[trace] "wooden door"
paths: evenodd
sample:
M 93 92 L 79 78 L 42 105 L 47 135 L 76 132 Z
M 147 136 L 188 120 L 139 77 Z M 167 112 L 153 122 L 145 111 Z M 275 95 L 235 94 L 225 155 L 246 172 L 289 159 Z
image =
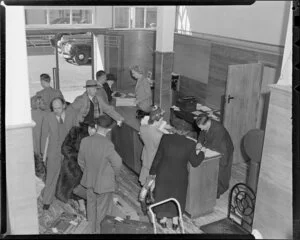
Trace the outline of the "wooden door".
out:
M 237 163 L 244 162 L 244 158 L 241 151 L 242 141 L 245 134 L 250 130 L 256 128 L 258 106 L 260 95 L 262 72 L 262 65 L 257 63 L 252 64 L 232 65 L 229 66 L 228 71 L 225 99 L 224 116 L 223 124 L 228 131 L 233 141 L 234 147 L 233 163 Z

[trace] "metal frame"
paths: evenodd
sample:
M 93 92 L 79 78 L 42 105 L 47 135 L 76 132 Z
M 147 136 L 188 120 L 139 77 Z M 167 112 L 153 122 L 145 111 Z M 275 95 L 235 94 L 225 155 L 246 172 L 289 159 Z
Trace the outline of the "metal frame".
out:
M 168 199 L 155 203 L 149 206 L 149 211 L 151 215 L 152 221 L 154 227 L 154 231 L 155 235 L 157 232 L 155 221 L 155 215 L 152 209 L 154 207 L 170 201 L 174 201 L 177 205 L 179 213 L 179 220 L 181 227 L 182 233 L 185 233 L 183 222 L 182 216 L 182 212 L 179 202 L 174 198 L 168 198 Z

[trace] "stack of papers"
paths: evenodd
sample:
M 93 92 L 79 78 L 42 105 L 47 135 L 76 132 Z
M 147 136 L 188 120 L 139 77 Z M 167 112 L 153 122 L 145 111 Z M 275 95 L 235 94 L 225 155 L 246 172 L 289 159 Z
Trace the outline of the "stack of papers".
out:
M 197 103 L 196 109 L 199 110 L 206 112 L 211 111 L 211 109 L 206 106 L 204 106 L 200 104 L 198 105 Z
M 136 98 L 122 98 L 116 97 L 116 106 L 136 106 Z
M 221 154 L 217 152 L 209 149 L 207 147 L 205 154 L 205 158 L 207 158 L 214 157 L 219 155 Z
M 175 112 L 176 111 L 180 111 L 180 108 L 174 105 L 170 108 L 173 108 Z

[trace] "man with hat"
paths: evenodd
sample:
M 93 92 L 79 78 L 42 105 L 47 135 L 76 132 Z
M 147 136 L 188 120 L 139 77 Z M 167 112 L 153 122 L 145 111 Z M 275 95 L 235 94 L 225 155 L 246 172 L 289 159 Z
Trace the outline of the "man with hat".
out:
M 64 99 L 62 92 L 58 89 L 55 89 L 50 86 L 50 83 L 51 79 L 49 75 L 44 73 L 40 75 L 40 82 L 43 89 L 43 90 L 37 92 L 36 95 L 36 96 L 40 96 L 44 102 L 45 106 L 45 111 L 50 112 L 50 104 L 53 99 L 57 97 Z
M 97 118 L 105 113 L 110 117 L 116 121 L 119 127 L 124 120 L 124 119 L 120 114 L 116 112 L 114 108 L 106 103 L 97 93 L 97 89 L 99 86 L 95 80 L 87 80 L 85 85 L 86 91 L 82 95 L 78 96 L 70 106 L 77 112 L 77 125 L 79 125 L 79 122 L 90 122 Z
M 93 135 L 82 139 L 79 150 L 78 157 L 78 163 L 83 172 L 83 174 L 80 183 L 83 187 L 87 189 L 87 217 L 90 224 L 92 233 L 100 233 L 100 224 L 106 215 L 110 215 L 113 207 L 113 193 L 116 189 L 116 182 L 115 178 L 119 175 L 122 164 L 122 160 L 116 151 L 112 142 L 107 138 L 107 134 L 110 130 L 110 124 L 104 116 L 101 116 L 95 120 L 96 133 Z

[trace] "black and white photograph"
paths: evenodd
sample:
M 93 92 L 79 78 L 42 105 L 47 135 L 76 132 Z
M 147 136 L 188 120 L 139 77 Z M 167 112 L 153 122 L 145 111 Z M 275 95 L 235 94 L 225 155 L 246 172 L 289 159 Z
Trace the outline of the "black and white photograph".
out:
M 5 235 L 49 235 L 83 235 L 101 237 L 105 234 L 126 234 L 195 237 L 214 236 L 239 239 L 295 239 L 293 216 L 292 107 L 293 1 L 255 1 L 251 4 L 221 5 L 147 5 L 143 4 L 129 5 L 39 5 L 34 4 L 12 5 L 1 1 L 1 7 L 5 8 L 5 33 L 1 35 L 5 40 L 5 79 L 1 81 L 1 87 L 5 87 L 5 105 L 1 111 L 5 116 L 5 150 L 5 162 L 1 158 L 2 186 L 2 197 L 1 211 L 6 217 L 1 217 L 1 228 L 6 227 Z

